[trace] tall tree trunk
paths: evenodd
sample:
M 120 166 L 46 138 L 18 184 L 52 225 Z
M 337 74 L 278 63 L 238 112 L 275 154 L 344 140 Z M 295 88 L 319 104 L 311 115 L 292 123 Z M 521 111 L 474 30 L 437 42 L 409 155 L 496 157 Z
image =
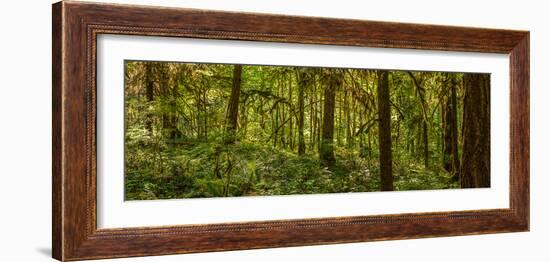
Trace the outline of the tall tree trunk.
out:
M 273 147 L 276 147 L 277 145 L 277 135 L 276 130 L 278 126 L 278 108 L 274 109 L 276 110 L 272 110 L 272 126 L 271 128 L 273 140 Z
M 390 96 L 388 78 L 388 72 L 380 70 L 378 72 L 378 83 L 377 87 L 378 99 L 379 128 L 379 132 L 380 170 L 380 191 L 393 191 L 392 159 L 391 122 L 391 113 Z
M 236 138 L 237 126 L 238 115 L 240 92 L 241 88 L 242 66 L 240 65 L 235 65 L 233 72 L 232 89 L 228 106 L 226 124 L 226 135 L 225 142 L 228 144 L 234 143 Z
M 486 74 L 471 74 L 465 73 L 463 78 L 465 93 L 464 99 L 463 126 L 463 146 L 462 163 L 460 175 L 460 183 L 462 188 L 471 188 L 490 187 L 490 90 L 490 75 Z
M 313 78 L 312 81 L 312 85 L 310 89 L 309 98 L 309 103 L 310 107 L 309 112 L 309 121 L 310 119 L 309 126 L 309 149 L 310 151 L 314 151 L 315 147 L 315 128 L 316 120 L 315 122 L 316 113 L 315 108 L 316 110 L 316 102 L 315 83 Z
M 318 91 L 318 102 L 317 115 L 316 120 L 317 118 L 317 128 L 316 135 L 317 143 L 317 150 L 319 150 L 320 152 L 321 146 L 321 130 L 323 123 L 322 115 L 323 109 L 324 100 L 323 95 L 321 91 L 320 92 L 321 88 L 319 86 Z M 321 82 L 321 83 L 317 83 L 322 85 L 321 81 L 318 82 Z
M 244 101 L 239 102 L 242 104 L 238 107 L 240 107 L 238 120 L 239 126 L 239 131 L 242 135 L 243 137 L 247 137 L 247 131 L 249 119 L 248 111 L 246 108 L 246 101 L 242 100 Z
M 208 138 L 208 121 L 207 102 L 207 97 L 206 95 L 208 90 L 205 88 L 202 93 L 203 116 L 204 128 L 203 126 L 204 135 L 204 139 L 207 140 Z
M 162 110 L 162 132 L 164 137 L 170 139 L 175 139 L 175 123 L 173 120 L 175 113 L 174 101 L 176 96 L 174 90 L 170 86 L 171 81 L 170 70 L 169 66 L 165 64 L 160 64 L 160 75 L 161 79 L 159 81 L 159 93 L 161 97 L 162 106 L 167 108 L 167 110 Z
M 154 100 L 154 88 L 153 67 L 154 67 L 153 63 L 147 62 L 144 63 L 145 67 L 145 76 L 146 94 L 146 98 L 148 103 L 152 103 Z M 153 116 L 152 112 L 148 112 L 148 117 L 147 115 L 145 123 L 146 129 L 150 132 L 154 131 L 153 130 Z
M 294 114 L 293 110 L 290 106 L 289 109 L 289 125 L 288 140 L 291 151 L 294 150 L 294 141 L 293 114 Z M 292 74 L 288 73 L 288 95 L 289 103 L 293 105 L 293 101 L 292 94 L 293 93 L 292 86 Z
M 280 134 L 281 144 L 282 148 L 286 148 L 287 146 L 287 139 L 285 131 L 286 129 L 286 110 L 285 110 L 287 105 L 286 104 L 282 104 L 281 107 L 281 114 L 280 119 L 282 123 L 282 128 L 280 132 L 281 136 Z M 285 92 L 284 87 L 284 83 L 279 82 L 279 96 L 282 97 L 283 97 Z
M 325 88 L 324 93 L 324 106 L 323 117 L 322 138 L 320 146 L 320 158 L 323 164 L 327 166 L 334 166 L 335 162 L 334 147 L 334 133 L 335 99 L 336 91 L 337 87 L 341 85 L 342 81 L 340 74 L 337 70 L 330 70 L 328 74 L 328 82 Z
M 460 160 L 458 154 L 458 136 L 457 113 L 457 104 L 456 83 L 456 79 L 452 78 L 449 89 L 450 93 L 445 104 L 444 121 L 445 128 L 444 129 L 444 169 L 451 173 L 456 181 L 458 181 L 459 177 Z
M 196 107 L 194 111 L 196 111 L 196 115 L 197 135 L 197 139 L 200 140 L 202 139 L 202 133 L 203 135 L 202 126 L 202 118 L 201 111 L 202 105 L 200 92 L 201 91 L 197 90 L 195 96 L 196 103 Z
M 357 125 L 357 118 L 358 114 L 356 113 L 358 109 L 357 104 L 357 103 L 350 94 L 350 99 L 352 104 L 353 110 L 347 110 L 348 112 L 348 118 L 351 118 L 351 122 L 348 126 L 348 131 L 349 143 L 348 147 L 352 148 L 354 147 L 356 142 L 355 140 L 355 136 L 353 135 L 356 129 Z
M 279 133 L 278 129 L 280 124 L 279 123 L 283 121 L 285 121 L 281 119 L 281 112 L 280 114 L 281 108 L 280 110 L 281 106 L 279 105 L 277 105 L 275 109 L 275 124 L 272 128 L 273 133 L 274 147 L 277 147 L 277 143 L 278 144 L 281 142 L 279 137 Z M 277 80 L 276 88 L 277 96 L 280 96 L 280 85 L 278 81 Z M 281 143 L 281 147 L 283 146 Z
M 337 146 L 341 146 L 342 144 L 342 121 L 343 123 L 342 116 L 343 116 L 342 111 L 342 92 L 339 92 L 338 96 L 338 124 L 336 128 L 336 132 L 337 140 L 336 138 L 337 144 Z
M 438 140 L 440 140 L 440 142 L 438 142 L 438 147 L 441 151 L 442 152 L 441 156 L 441 161 L 442 165 L 445 169 L 446 164 L 450 158 L 450 156 L 446 155 L 446 147 L 447 143 L 446 138 L 447 131 L 446 130 L 447 125 L 446 120 L 447 109 L 448 101 L 448 97 L 446 101 L 445 98 L 440 104 L 440 120 L 441 118 L 440 136 Z
M 306 148 L 305 140 L 304 135 L 304 96 L 305 90 L 309 83 L 309 78 L 308 74 L 299 69 L 298 78 L 299 83 L 298 86 L 298 111 L 299 115 L 298 116 L 298 154 L 301 155 L 305 154 Z
M 172 98 L 170 102 L 171 113 L 170 122 L 171 129 L 170 136 L 171 139 L 175 139 L 180 137 L 181 133 L 179 129 L 178 130 L 177 122 L 179 114 L 178 110 L 177 109 L 177 102 L 176 102 L 179 98 L 179 93 L 177 84 L 172 83 L 171 94 L 172 94 Z
M 424 120 L 422 122 L 422 129 L 423 151 L 424 161 L 424 165 L 427 169 L 429 166 L 429 149 L 428 130 L 427 122 L 428 121 Z

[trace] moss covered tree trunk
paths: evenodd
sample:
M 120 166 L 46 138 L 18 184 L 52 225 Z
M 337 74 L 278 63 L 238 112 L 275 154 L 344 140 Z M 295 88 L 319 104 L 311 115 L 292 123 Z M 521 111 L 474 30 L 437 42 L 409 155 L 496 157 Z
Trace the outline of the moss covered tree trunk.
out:
M 334 126 L 335 104 L 335 99 L 336 91 L 337 87 L 341 85 L 342 81 L 341 77 L 339 72 L 335 70 L 330 70 L 327 77 L 327 84 L 324 91 L 324 104 L 323 117 L 322 136 L 320 146 L 320 159 L 322 163 L 326 166 L 332 166 L 335 164 L 334 145 Z
M 458 135 L 457 112 L 457 103 L 456 78 L 450 79 L 449 94 L 444 107 L 444 145 L 443 160 L 444 169 L 453 175 L 453 179 L 458 180 L 459 178 L 460 161 L 458 153 Z
M 427 168 L 429 167 L 429 160 L 430 156 L 429 151 L 428 125 L 426 120 L 423 120 L 422 123 L 422 135 L 423 147 L 423 151 L 424 167 Z
M 464 84 L 465 94 L 464 98 L 463 127 L 463 144 L 462 165 L 460 175 L 460 183 L 462 188 L 469 188 L 490 187 L 490 88 L 490 75 L 486 74 L 464 74 Z
M 241 88 L 242 66 L 240 65 L 235 65 L 233 72 L 232 89 L 230 97 L 230 100 L 228 104 L 226 124 L 226 135 L 225 142 L 229 144 L 234 143 L 236 138 L 237 125 L 239 105 L 240 92 Z
M 146 98 L 148 103 L 152 103 L 154 100 L 154 81 L 153 70 L 154 64 L 152 63 L 145 63 L 145 74 L 144 76 L 145 80 Z M 150 132 L 154 131 L 153 130 L 153 117 L 154 119 L 152 112 L 148 112 L 148 117 L 147 115 L 145 123 L 146 129 Z
M 298 77 L 299 84 L 298 85 L 298 154 L 301 155 L 305 154 L 306 148 L 304 133 L 304 101 L 305 91 L 309 83 L 309 77 L 307 73 L 302 70 L 298 69 L 299 70 Z
M 380 154 L 379 158 L 380 166 L 380 191 L 393 191 L 392 158 L 391 124 L 391 114 L 390 95 L 388 79 L 388 72 L 380 70 L 378 72 L 378 85 L 377 89 L 378 97 L 379 132 L 379 148 Z

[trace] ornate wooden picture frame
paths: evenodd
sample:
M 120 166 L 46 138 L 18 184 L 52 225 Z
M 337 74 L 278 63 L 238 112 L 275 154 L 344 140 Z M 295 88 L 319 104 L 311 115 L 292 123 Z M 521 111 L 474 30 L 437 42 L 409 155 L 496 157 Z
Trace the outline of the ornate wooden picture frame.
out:
M 65 1 L 53 4 L 53 118 L 53 171 L 53 257 L 61 261 L 246 249 L 384 240 L 525 231 L 529 231 L 529 32 L 504 30 L 336 19 L 212 11 L 172 8 L 102 4 Z M 362 216 L 286 220 L 255 222 L 110 229 L 97 229 L 96 138 L 96 42 L 99 34 L 133 35 L 294 43 L 452 51 L 460 51 L 508 54 L 510 59 L 510 207 L 505 209 Z

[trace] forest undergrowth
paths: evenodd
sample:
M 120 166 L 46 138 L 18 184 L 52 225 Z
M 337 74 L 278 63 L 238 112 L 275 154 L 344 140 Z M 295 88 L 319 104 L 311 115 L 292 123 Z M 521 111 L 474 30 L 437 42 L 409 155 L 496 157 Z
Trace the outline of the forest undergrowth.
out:
M 335 152 L 336 164 L 331 168 L 323 166 L 315 154 L 307 154 L 300 156 L 294 152 L 271 146 L 245 142 L 239 142 L 227 145 L 221 141 L 207 141 L 185 140 L 146 144 L 149 139 L 137 140 L 128 146 L 134 146 L 132 155 L 126 161 L 126 192 L 127 200 L 167 199 L 183 198 L 252 196 L 337 193 L 346 192 L 379 192 L 380 185 L 379 166 L 378 161 L 368 161 L 378 156 L 364 157 L 370 152 L 361 152 L 338 147 Z M 394 191 L 459 188 L 458 182 L 452 180 L 452 176 L 441 167 L 426 168 L 412 161 L 400 161 L 401 165 L 394 164 Z

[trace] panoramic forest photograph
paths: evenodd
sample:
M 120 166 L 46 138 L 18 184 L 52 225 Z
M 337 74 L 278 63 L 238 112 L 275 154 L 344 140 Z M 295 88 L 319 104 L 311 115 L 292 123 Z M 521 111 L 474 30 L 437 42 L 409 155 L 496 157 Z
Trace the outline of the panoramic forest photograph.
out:
M 125 200 L 136 200 L 259 196 L 417 190 L 434 190 L 490 187 L 490 74 L 315 67 L 193 63 L 143 61 L 126 60 L 124 65 L 125 127 L 124 157 L 125 163 Z

